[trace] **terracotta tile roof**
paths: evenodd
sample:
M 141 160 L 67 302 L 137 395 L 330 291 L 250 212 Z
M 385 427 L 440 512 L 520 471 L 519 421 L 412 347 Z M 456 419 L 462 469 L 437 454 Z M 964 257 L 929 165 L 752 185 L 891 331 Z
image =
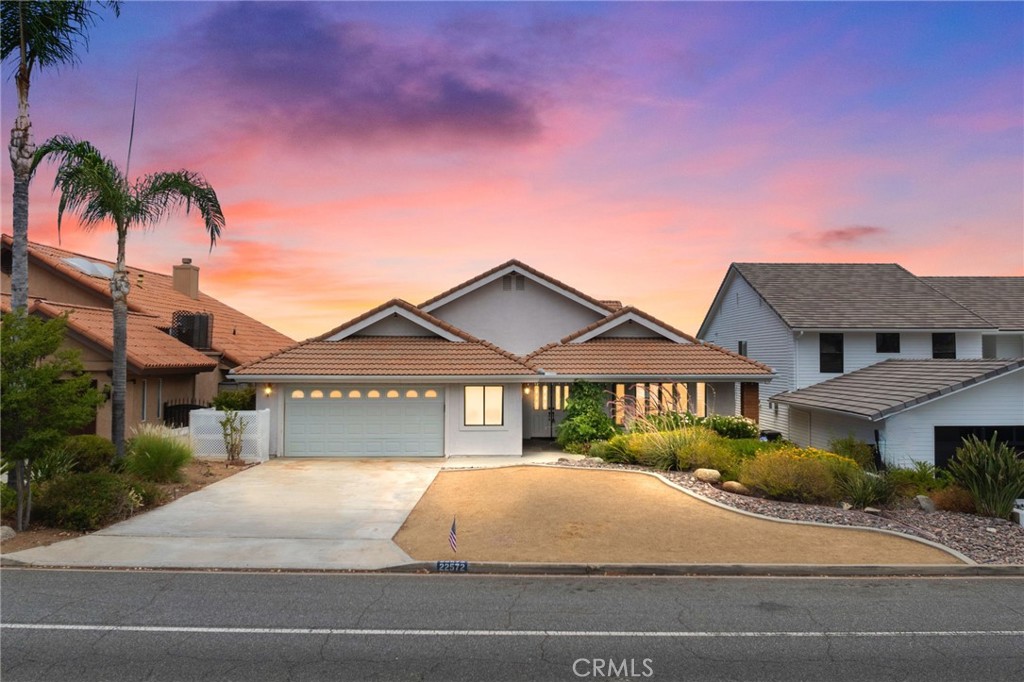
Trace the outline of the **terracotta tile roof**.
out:
M 172 275 L 159 273 L 128 266 L 129 280 L 132 286 L 128 299 L 129 311 L 157 315 L 161 326 L 170 326 L 172 313 L 180 310 L 213 313 L 213 346 L 230 364 L 240 364 L 254 360 L 294 343 L 293 339 L 201 292 L 196 300 L 174 289 Z M 79 257 L 114 268 L 113 262 L 29 241 L 29 255 L 64 275 L 105 297 L 110 297 L 108 279 L 90 276 L 62 261 L 66 258 Z M 4 247 L 9 248 L 11 241 L 10 235 L 2 235 Z M 138 284 L 139 274 L 144 275 L 142 285 Z
M 599 302 L 610 310 L 613 311 L 623 307 L 622 302 L 617 300 L 600 300 Z
M 749 283 L 792 329 L 988 329 L 993 325 L 937 290 L 897 264 L 779 263 L 733 263 L 732 268 Z
M 749 376 L 751 380 L 769 378 L 772 374 L 771 368 L 707 343 L 679 343 L 666 339 L 636 338 L 595 339 L 582 343 L 550 344 L 523 359 L 539 370 L 561 374 L 588 376 L 617 376 L 658 377 Z
M 808 409 L 816 409 L 849 414 L 874 421 L 914 406 L 1024 367 L 1024 360 L 932 359 L 917 360 L 891 359 L 804 388 L 775 395 L 770 401 Z
M 920 279 L 932 286 L 945 295 L 986 320 L 994 326 L 1005 331 L 1017 331 L 1024 330 L 1024 277 L 1016 276 L 997 277 L 975 276 L 964 276 L 960 277 L 921 277 Z
M 312 339 L 259 361 L 235 368 L 231 375 L 246 376 L 419 376 L 427 377 L 450 376 L 534 376 L 536 372 L 522 361 L 487 344 L 475 341 L 453 342 L 437 337 L 415 337 L 353 336 L 337 341 Z
M 424 308 L 457 292 L 506 268 L 513 267 L 522 271 L 528 273 L 578 297 L 604 310 L 611 312 L 614 308 L 610 306 L 611 301 L 600 301 L 558 280 L 547 275 L 516 259 L 511 259 L 453 287 L 421 303 L 419 307 Z
M 129 312 L 127 323 L 128 344 L 126 361 L 136 374 L 164 370 L 180 370 L 184 372 L 199 372 L 210 371 L 216 368 L 217 362 L 204 354 L 180 342 L 158 328 L 160 320 L 155 316 Z M 69 305 L 40 300 L 30 303 L 30 312 L 43 314 L 50 318 L 68 313 L 68 330 L 112 352 L 113 347 L 113 324 L 111 309 Z

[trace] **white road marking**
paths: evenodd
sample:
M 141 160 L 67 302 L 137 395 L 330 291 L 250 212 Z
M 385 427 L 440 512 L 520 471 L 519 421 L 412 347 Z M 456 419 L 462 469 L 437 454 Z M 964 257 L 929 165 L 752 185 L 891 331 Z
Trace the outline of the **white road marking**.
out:
M 1024 630 L 938 631 L 740 631 L 581 631 L 549 630 L 466 630 L 444 629 L 368 629 L 346 628 L 220 627 L 188 626 L 149 626 L 82 624 L 2 623 L 0 629 L 19 630 L 166 633 L 191 633 L 279 635 L 405 636 L 446 637 L 560 637 L 583 638 L 859 638 L 882 637 L 988 637 L 997 636 L 1024 637 Z

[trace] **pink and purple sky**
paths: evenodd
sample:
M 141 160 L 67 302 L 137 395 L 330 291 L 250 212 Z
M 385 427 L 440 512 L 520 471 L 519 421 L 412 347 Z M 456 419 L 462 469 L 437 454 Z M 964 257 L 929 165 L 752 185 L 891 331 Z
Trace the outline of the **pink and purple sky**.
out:
M 307 338 L 395 296 L 415 303 L 513 257 L 600 298 L 619 298 L 694 334 L 731 261 L 898 262 L 919 275 L 1023 275 L 1024 264 L 1024 5 L 1017 3 L 291 3 L 129 2 L 94 28 L 77 67 L 35 74 L 31 95 L 35 139 L 65 132 L 91 141 L 113 159 L 125 158 L 137 74 L 139 96 L 131 174 L 186 168 L 205 174 L 221 198 L 228 225 L 212 254 L 197 216 L 179 217 L 128 238 L 130 264 L 166 273 L 186 255 L 200 266 L 203 290 L 296 338 Z M 31 188 L 30 240 L 57 244 L 53 168 L 42 168 Z M 70 219 L 63 229 L 63 247 L 110 260 L 115 256 L 113 229 L 84 232 Z M 2 121 L 10 127 L 17 109 L 10 64 L 4 66 Z M 11 233 L 11 172 L 3 163 L 3 232 Z

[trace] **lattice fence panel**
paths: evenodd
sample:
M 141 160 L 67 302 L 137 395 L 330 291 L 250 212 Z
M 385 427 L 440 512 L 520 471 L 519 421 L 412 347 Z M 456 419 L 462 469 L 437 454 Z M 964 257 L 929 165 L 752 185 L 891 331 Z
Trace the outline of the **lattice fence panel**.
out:
M 220 422 L 224 417 L 224 413 L 214 409 L 200 409 L 189 412 L 189 436 L 196 458 L 226 459 L 227 455 L 223 438 L 223 433 Z M 240 418 L 244 424 L 242 460 L 263 462 L 269 460 L 270 436 L 270 409 L 250 411 L 239 411 Z

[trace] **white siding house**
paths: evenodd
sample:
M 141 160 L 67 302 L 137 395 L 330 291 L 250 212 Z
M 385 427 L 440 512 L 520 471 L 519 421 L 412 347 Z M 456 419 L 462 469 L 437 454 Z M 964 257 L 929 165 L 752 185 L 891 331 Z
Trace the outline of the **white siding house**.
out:
M 886 361 L 911 360 L 944 361 L 950 359 L 1012 359 L 1024 357 L 1024 277 L 919 278 L 895 264 L 789 264 L 739 263 L 731 265 L 697 335 L 704 340 L 738 351 L 775 369 L 776 375 L 771 384 L 761 387 L 760 422 L 763 429 L 776 430 L 798 444 L 826 448 L 832 440 L 851 435 L 893 453 L 895 461 L 932 460 L 938 451 L 930 415 L 946 410 L 959 410 L 960 416 L 945 415 L 946 426 L 977 427 L 1024 424 L 1024 403 L 1015 395 L 1024 379 L 1020 373 L 990 386 L 972 388 L 971 398 L 944 398 L 945 408 L 921 406 L 876 422 L 835 405 L 800 400 L 803 391 L 880 364 L 890 373 L 898 369 Z

